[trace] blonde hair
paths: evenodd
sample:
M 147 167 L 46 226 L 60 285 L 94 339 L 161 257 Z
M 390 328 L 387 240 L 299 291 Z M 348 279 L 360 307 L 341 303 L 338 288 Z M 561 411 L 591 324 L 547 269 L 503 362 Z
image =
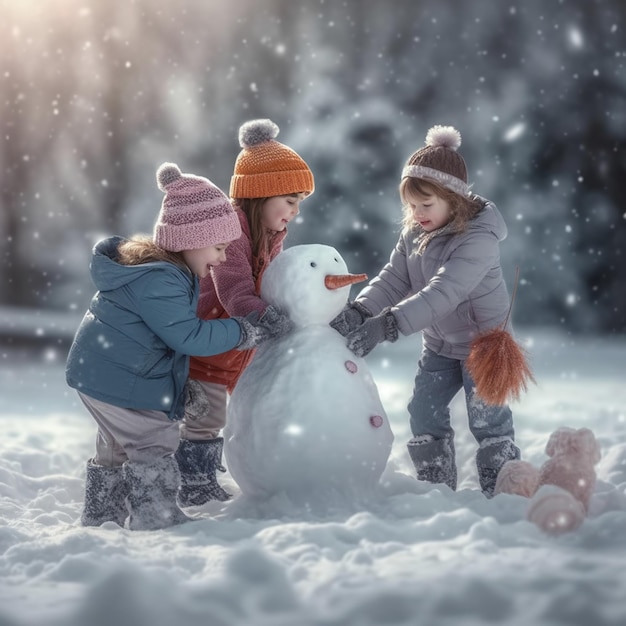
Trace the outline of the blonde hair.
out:
M 408 197 L 416 197 L 425 198 L 434 195 L 442 199 L 448 203 L 451 216 L 449 224 L 451 232 L 460 233 L 466 230 L 469 222 L 481 209 L 483 205 L 481 200 L 477 196 L 473 195 L 466 197 L 460 195 L 433 181 L 407 176 L 402 179 L 399 186 L 399 191 L 403 206 L 403 217 L 402 222 L 403 232 L 408 232 L 414 229 L 417 225 L 413 216 L 413 212 L 408 201 Z
M 181 252 L 173 252 L 165 250 L 156 244 L 150 236 L 146 235 L 136 235 L 118 245 L 117 256 L 117 261 L 123 265 L 137 265 L 151 262 L 162 261 L 166 261 L 183 267 L 187 267 Z

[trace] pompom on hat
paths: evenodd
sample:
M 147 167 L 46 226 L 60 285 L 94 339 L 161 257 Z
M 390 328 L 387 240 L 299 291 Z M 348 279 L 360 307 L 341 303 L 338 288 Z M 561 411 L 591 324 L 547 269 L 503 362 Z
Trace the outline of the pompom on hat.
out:
M 468 196 L 471 188 L 468 184 L 467 168 L 464 159 L 458 152 L 461 142 L 461 136 L 458 130 L 451 126 L 436 125 L 431 128 L 426 135 L 425 146 L 414 153 L 408 160 L 402 172 L 402 177 L 412 177 L 433 180 L 450 190 L 462 196 Z
M 280 128 L 269 119 L 256 119 L 244 123 L 239 130 L 239 142 L 242 149 L 236 160 L 229 193 L 232 198 L 261 198 L 300 193 L 311 194 L 314 190 L 314 178 L 309 166 L 295 151 L 276 140 Z
M 222 243 L 226 243 L 238 239 L 241 235 L 241 227 L 238 217 L 227 196 L 208 179 L 191 174 L 183 174 L 177 165 L 172 163 L 163 163 L 158 169 L 156 175 L 158 186 L 165 194 L 157 221 L 154 228 L 153 240 L 160 248 L 173 252 L 203 248 Z

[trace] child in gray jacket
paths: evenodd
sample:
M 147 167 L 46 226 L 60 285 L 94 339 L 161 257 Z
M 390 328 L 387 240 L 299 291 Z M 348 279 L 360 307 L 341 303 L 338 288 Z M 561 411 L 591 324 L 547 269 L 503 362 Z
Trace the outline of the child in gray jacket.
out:
M 453 430 L 450 423 L 449 403 L 462 387 L 465 392 L 470 429 L 479 444 L 476 460 L 481 490 L 488 496 L 492 495 L 498 473 L 506 461 L 521 457 L 514 440 L 512 413 L 509 407 L 490 405 L 476 394 L 475 384 L 465 365 L 473 339 L 485 332 L 508 323 L 509 297 L 501 270 L 499 245 L 508 232 L 497 206 L 469 192 L 466 163 L 457 150 L 461 143 L 460 133 L 452 127 L 434 126 L 427 134 L 426 145 L 412 155 L 403 169 L 399 192 L 404 206 L 403 230 L 388 263 L 360 294 L 330 324 L 347 338 L 348 347 L 358 356 L 366 356 L 380 341 L 396 341 L 399 333 L 406 335 L 422 331 L 423 351 L 418 365 L 413 395 L 408 407 L 413 437 L 407 445 L 419 480 L 445 484 L 454 490 L 457 483 Z

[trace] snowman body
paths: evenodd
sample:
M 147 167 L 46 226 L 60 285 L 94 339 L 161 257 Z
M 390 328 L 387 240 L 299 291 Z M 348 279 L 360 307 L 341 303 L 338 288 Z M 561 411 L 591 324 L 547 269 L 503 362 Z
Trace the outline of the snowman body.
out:
M 344 307 L 350 288 L 328 289 L 325 285 L 325 276 L 346 275 L 345 263 L 336 250 L 328 246 L 313 245 L 290 248 L 276 257 L 265 273 L 261 297 L 269 303 L 275 304 L 288 313 L 297 326 L 289 334 L 263 344 L 233 390 L 229 403 L 227 425 L 224 432 L 226 460 L 229 470 L 244 494 L 263 497 L 282 492 L 294 499 L 305 500 L 314 493 L 333 493 L 348 496 L 367 495 L 378 483 L 389 457 L 393 435 L 375 384 L 365 361 L 347 350 L 345 338 L 327 324 Z

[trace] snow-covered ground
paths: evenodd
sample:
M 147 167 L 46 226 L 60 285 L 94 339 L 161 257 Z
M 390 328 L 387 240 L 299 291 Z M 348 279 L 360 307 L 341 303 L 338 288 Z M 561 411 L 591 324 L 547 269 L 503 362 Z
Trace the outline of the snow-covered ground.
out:
M 626 617 L 626 339 L 569 338 L 554 331 L 520 331 L 530 350 L 537 382 L 514 408 L 517 438 L 525 459 L 539 465 L 545 460 L 544 447 L 550 433 L 560 426 L 591 427 L 603 448 L 590 515 L 579 531 L 554 538 L 523 519 L 527 502 L 518 496 L 500 495 L 489 501 L 480 494 L 473 464 L 475 445 L 467 430 L 462 397 L 456 396 L 453 407 L 460 475 L 460 491 L 428 487 L 414 481 L 405 443 L 409 436 L 405 405 L 410 395 L 419 339 L 379 347 L 368 359 L 396 438 L 379 497 L 363 506 L 348 502 L 321 515 L 276 499 L 261 506 L 237 499 L 192 510 L 198 521 L 164 531 L 132 532 L 111 524 L 95 529 L 78 526 L 83 494 L 84 461 L 92 454 L 95 426 L 63 382 L 63 355 L 52 350 L 27 356 L 13 350 L 0 353 L 0 625 L 95 626 L 247 625 L 252 626 L 470 625 L 494 623 L 507 626 L 588 625 L 625 625 Z M 236 493 L 237 487 L 227 473 L 221 482 Z

